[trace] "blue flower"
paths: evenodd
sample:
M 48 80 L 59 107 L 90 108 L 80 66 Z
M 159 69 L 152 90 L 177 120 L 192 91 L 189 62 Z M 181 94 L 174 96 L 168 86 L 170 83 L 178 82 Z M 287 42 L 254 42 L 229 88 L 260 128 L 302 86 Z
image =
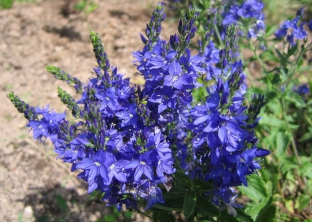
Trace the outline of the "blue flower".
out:
M 53 111 L 49 111 L 49 106 L 45 106 L 47 107 L 45 109 L 37 108 L 36 109 L 37 114 L 42 115 L 42 118 L 39 120 L 30 120 L 27 126 L 32 128 L 33 130 L 33 135 L 34 139 L 42 141 L 44 141 L 41 139 L 46 138 L 52 136 L 53 134 L 57 134 L 57 132 L 59 129 L 59 125 L 65 118 L 66 114 L 64 113 L 60 114 Z
M 110 111 L 114 111 L 118 110 L 119 105 L 118 101 L 118 97 L 116 95 L 116 89 L 113 87 L 110 88 L 103 92 L 101 91 L 99 91 L 95 94 L 98 99 L 100 99 L 101 103 L 101 107 L 100 108 L 101 110 L 105 110 L 109 109 Z
M 126 169 L 130 169 L 134 170 L 135 168 L 134 177 L 134 181 L 140 181 L 140 180 L 143 174 L 144 175 L 149 179 L 153 181 L 154 179 L 154 171 L 152 165 L 155 160 L 154 161 L 155 155 L 154 150 L 150 150 L 152 151 L 148 151 L 140 155 L 139 159 L 133 160 L 128 163 L 124 168 Z
M 287 35 L 287 39 L 287 40 L 293 47 L 295 44 L 295 39 L 303 39 L 307 37 L 307 33 L 306 32 L 303 28 L 303 25 L 306 23 L 301 23 L 298 27 L 298 22 L 299 22 L 302 16 L 302 12 L 299 10 L 296 17 L 292 20 L 288 20 L 284 21 L 282 25 L 280 27 L 275 33 L 276 38 L 282 38 L 286 36 Z M 289 29 L 293 31 L 289 34 L 288 35 L 287 34 Z
M 192 85 L 193 81 L 193 79 L 187 74 L 182 72 L 182 69 L 180 64 L 175 60 L 170 64 L 169 69 L 169 75 L 166 75 L 164 79 L 164 85 L 167 86 L 172 86 L 177 89 L 182 90 L 184 87 L 184 85 Z
M 107 183 L 109 182 L 108 171 L 107 167 L 105 165 L 107 160 L 106 159 L 106 154 L 103 150 L 99 150 L 88 158 L 85 158 L 81 161 L 73 165 L 73 170 L 77 169 L 81 169 L 85 171 L 85 177 L 87 177 L 87 182 L 89 183 L 89 187 L 88 192 L 90 193 L 100 186 L 101 182 Z
M 148 195 L 142 197 L 147 201 L 146 208 L 145 206 L 144 210 L 148 210 L 149 209 L 154 205 L 160 203 L 165 203 L 165 201 L 163 197 L 162 196 L 162 192 L 160 188 L 158 187 L 152 187 L 149 192 Z
M 106 152 L 105 161 L 105 166 L 107 167 L 108 173 L 108 181 L 104 183 L 107 185 L 109 185 L 112 183 L 112 179 L 115 178 L 119 181 L 125 183 L 127 182 L 127 178 L 125 172 L 123 172 L 123 166 L 129 161 L 123 160 L 121 160 L 117 161 L 115 157 L 112 153 Z
M 236 194 L 232 196 L 228 196 L 230 197 L 228 202 L 226 201 L 225 200 L 225 205 L 224 205 L 220 207 L 219 208 L 220 212 L 221 211 L 225 209 L 227 209 L 228 214 L 229 214 L 235 217 L 237 216 L 237 210 L 236 212 L 235 208 L 243 208 L 243 206 L 239 204 L 235 203 L 235 199 L 237 198 L 238 194 Z M 223 199 L 227 199 L 229 198 L 225 198 Z
M 129 126 L 130 125 L 135 128 L 136 128 L 137 124 L 138 118 L 136 110 L 136 106 L 134 105 L 131 106 L 127 109 L 129 110 L 125 110 L 115 113 L 116 116 L 122 120 L 121 125 L 121 127 Z
M 304 85 L 301 85 L 294 89 L 294 91 L 298 93 L 299 95 L 304 96 L 310 93 L 310 92 L 309 88 L 307 84 L 302 84 Z

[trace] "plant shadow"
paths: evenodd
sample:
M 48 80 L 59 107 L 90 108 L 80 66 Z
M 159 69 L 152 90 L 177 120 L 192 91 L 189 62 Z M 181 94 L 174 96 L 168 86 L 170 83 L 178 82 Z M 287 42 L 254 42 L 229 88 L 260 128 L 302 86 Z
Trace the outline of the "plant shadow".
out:
M 128 215 L 128 212 L 118 212 L 115 207 L 106 207 L 104 203 L 101 201 L 100 194 L 96 192 L 89 194 L 78 195 L 80 194 L 75 189 L 82 189 L 87 190 L 86 186 L 83 184 L 79 187 L 72 189 L 64 187 L 60 184 L 56 183 L 54 184 L 50 184 L 44 187 L 33 188 L 32 194 L 28 195 L 19 201 L 23 202 L 25 207 L 29 206 L 32 208 L 34 220 L 36 222 L 77 222 L 94 221 L 98 222 L 111 221 L 131 221 L 132 213 Z

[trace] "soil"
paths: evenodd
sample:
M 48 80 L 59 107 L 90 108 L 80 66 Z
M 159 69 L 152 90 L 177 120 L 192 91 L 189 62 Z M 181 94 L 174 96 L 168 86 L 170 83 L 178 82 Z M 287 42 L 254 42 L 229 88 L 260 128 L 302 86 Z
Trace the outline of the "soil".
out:
M 9 92 L 13 91 L 23 100 L 33 106 L 43 107 L 47 104 L 56 111 L 62 112 L 66 109 L 57 96 L 57 85 L 70 93 L 74 93 L 70 86 L 56 79 L 45 70 L 46 65 L 57 66 L 84 82 L 94 75 L 92 69 L 96 64 L 89 39 L 89 29 L 94 30 L 100 35 L 110 59 L 111 65 L 119 67 L 120 72 L 131 78 L 132 83 L 141 84 L 143 80 L 136 73 L 131 52 L 142 48 L 139 32 L 144 33 L 145 25 L 149 22 L 150 16 L 158 1 L 154 0 L 91 0 L 99 7 L 94 11 L 88 14 L 75 10 L 74 6 L 79 0 L 38 0 L 25 2 L 16 1 L 11 9 L 0 10 L 0 120 L 2 124 L 0 128 L 0 221 L 95 221 L 112 212 L 111 208 L 105 208 L 104 203 L 100 203 L 99 199 L 88 196 L 86 184 L 76 178 L 76 173 L 70 172 L 70 166 L 65 164 L 54 155 L 52 145 L 48 142 L 44 145 L 33 140 L 31 133 L 26 126 L 27 122 L 11 103 L 6 96 Z M 176 27 L 170 19 L 163 26 L 165 38 L 176 32 Z M 143 221 L 143 219 L 133 214 L 132 221 Z M 118 219 L 111 220 L 123 220 L 122 214 Z

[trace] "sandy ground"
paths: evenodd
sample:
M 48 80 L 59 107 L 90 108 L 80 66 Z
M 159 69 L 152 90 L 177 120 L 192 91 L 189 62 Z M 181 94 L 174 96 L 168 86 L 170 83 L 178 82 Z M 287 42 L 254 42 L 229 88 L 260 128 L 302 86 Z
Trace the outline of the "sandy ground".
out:
M 142 46 L 139 33 L 143 33 L 152 11 L 157 4 L 158 0 L 92 0 L 98 5 L 98 9 L 88 15 L 74 10 L 75 0 L 38 0 L 34 3 L 15 3 L 10 10 L 0 10 L 0 121 L 2 125 L 0 129 L 0 221 L 62 221 L 94 221 L 109 213 L 111 209 L 105 209 L 104 204 L 92 199 L 86 193 L 86 185 L 75 178 L 76 173 L 70 173 L 70 166 L 56 160 L 51 144 L 43 145 L 32 140 L 31 134 L 25 126 L 27 122 L 6 97 L 9 92 L 13 91 L 21 98 L 32 106 L 44 106 L 48 104 L 56 111 L 63 112 L 66 108 L 59 100 L 57 96 L 57 85 L 69 92 L 73 92 L 70 86 L 56 79 L 45 70 L 46 65 L 54 65 L 60 67 L 67 72 L 85 82 L 94 75 L 91 70 L 96 64 L 89 39 L 89 29 L 94 30 L 101 36 L 112 65 L 117 66 L 121 72 L 126 74 L 135 83 L 142 83 L 142 79 L 136 75 L 136 69 L 133 65 L 132 51 L 139 50 Z M 164 24 L 164 36 L 174 33 L 176 29 L 170 20 Z M 66 200 L 67 207 L 60 207 L 62 200 Z M 138 221 L 134 216 L 131 220 Z

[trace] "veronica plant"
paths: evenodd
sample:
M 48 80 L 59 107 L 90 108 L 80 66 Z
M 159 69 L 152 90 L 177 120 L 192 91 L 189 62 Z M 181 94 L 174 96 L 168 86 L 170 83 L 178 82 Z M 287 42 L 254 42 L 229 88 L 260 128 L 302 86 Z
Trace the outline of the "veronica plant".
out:
M 308 172 L 312 170 L 311 147 L 311 123 L 310 119 L 311 113 L 311 96 L 310 92 L 311 82 L 310 75 L 311 65 L 310 60 L 312 43 L 308 39 L 308 32 L 310 22 L 303 22 L 304 15 L 302 7 L 296 14 L 294 18 L 284 21 L 275 31 L 272 26 L 267 29 L 265 44 L 267 49 L 263 51 L 255 50 L 260 43 L 256 40 L 250 44 L 250 49 L 254 52 L 254 56 L 245 61 L 249 62 L 256 59 L 261 68 L 261 76 L 258 80 L 252 77 L 251 82 L 254 86 L 249 89 L 252 93 L 256 92 L 263 93 L 266 99 L 266 104 L 261 115 L 263 117 L 257 132 L 260 138 L 264 138 L 261 143 L 272 151 L 271 159 L 265 162 L 265 170 L 261 171 L 264 176 L 259 182 L 265 190 L 264 195 L 260 195 L 252 199 L 260 205 L 273 202 L 278 206 L 277 215 L 277 221 L 306 221 L 311 220 L 310 210 L 311 202 L 311 176 Z M 254 214 L 254 213 L 251 206 L 246 210 Z M 274 38 L 268 38 L 271 31 L 274 35 Z M 274 193 L 274 198 L 269 197 Z
M 258 115 L 264 103 L 264 96 L 254 94 L 248 107 L 245 102 L 246 85 L 242 62 L 237 58 L 236 33 L 236 26 L 227 26 L 221 39 L 223 48 L 217 49 L 208 34 L 199 43 L 199 52 L 191 55 L 190 45 L 197 31 L 197 20 L 200 14 L 190 5 L 178 26 L 178 33 L 171 36 L 169 42 L 160 38 L 161 24 L 165 18 L 163 3 L 159 3 L 153 14 L 144 34 L 140 35 L 144 45 L 143 49 L 132 53 L 136 59 L 137 68 L 146 81 L 143 87 L 131 87 L 129 79 L 125 79 L 110 63 L 99 36 L 94 31 L 89 32 L 97 64 L 94 77 L 85 85 L 59 68 L 52 66 L 47 67 L 48 72 L 72 85 L 82 97 L 77 101 L 63 89 L 58 88 L 59 97 L 73 115 L 74 121 L 66 120 L 66 113 L 57 113 L 47 108 L 34 108 L 22 101 L 12 92 L 7 96 L 28 121 L 28 125 L 33 131 L 34 139 L 43 141 L 48 137 L 52 142 L 59 159 L 72 164 L 72 171 L 79 170 L 78 178 L 89 183 L 88 192 L 98 191 L 102 193 L 102 200 L 109 206 L 115 204 L 120 211 L 122 205 L 140 212 L 141 206 L 153 212 L 153 220 L 158 221 L 174 221 L 173 211 L 182 211 L 186 220 L 234 221 L 238 218 L 252 219 L 241 210 L 234 209 L 243 207 L 235 202 L 236 195 L 235 186 L 248 186 L 247 176 L 256 173 L 260 166 L 261 158 L 269 154 L 268 150 L 259 148 L 254 129 L 258 124 Z M 205 33 L 212 33 L 215 20 L 212 16 L 205 27 Z M 220 214 L 220 210 L 228 209 Z

